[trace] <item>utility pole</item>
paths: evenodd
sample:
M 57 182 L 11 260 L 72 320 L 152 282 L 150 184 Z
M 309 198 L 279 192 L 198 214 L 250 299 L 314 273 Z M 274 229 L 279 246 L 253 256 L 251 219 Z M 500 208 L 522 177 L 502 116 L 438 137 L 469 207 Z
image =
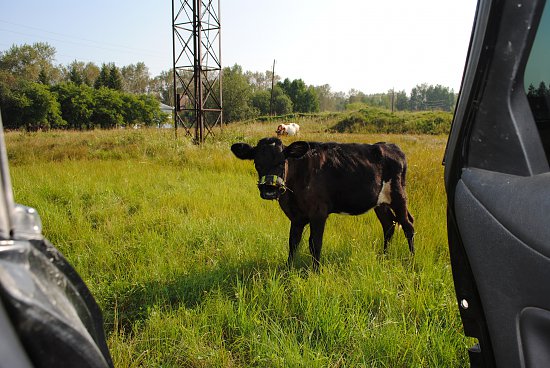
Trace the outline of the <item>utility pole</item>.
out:
M 219 0 L 172 0 L 173 55 L 173 83 L 175 112 L 174 117 L 174 125 L 177 131 L 178 126 L 183 127 L 187 136 L 193 137 L 197 144 L 201 144 L 208 135 L 214 135 L 213 128 L 218 125 L 221 127 L 223 122 L 222 91 L 221 40 L 221 29 Z

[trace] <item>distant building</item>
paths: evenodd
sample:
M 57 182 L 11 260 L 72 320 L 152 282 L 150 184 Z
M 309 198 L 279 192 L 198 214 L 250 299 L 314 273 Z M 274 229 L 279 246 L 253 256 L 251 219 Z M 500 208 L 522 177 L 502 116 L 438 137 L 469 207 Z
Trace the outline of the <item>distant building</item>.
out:
M 167 114 L 172 115 L 173 111 L 174 111 L 174 107 L 164 104 L 161 101 L 159 104 L 162 112 Z M 174 126 L 173 124 L 167 123 L 159 123 L 158 126 L 158 128 L 167 129 L 173 128 Z
M 174 112 L 174 107 L 164 104 L 161 102 L 159 103 L 161 111 L 165 113 L 172 114 L 173 110 Z

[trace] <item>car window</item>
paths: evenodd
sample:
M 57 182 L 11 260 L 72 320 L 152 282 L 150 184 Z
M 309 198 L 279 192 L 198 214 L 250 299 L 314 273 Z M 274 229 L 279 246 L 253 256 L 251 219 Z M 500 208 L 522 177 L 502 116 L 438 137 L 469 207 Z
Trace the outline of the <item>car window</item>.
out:
M 524 75 L 524 84 L 529 103 L 546 153 L 547 159 L 550 159 L 550 46 L 550 10 L 545 6 L 527 64 Z

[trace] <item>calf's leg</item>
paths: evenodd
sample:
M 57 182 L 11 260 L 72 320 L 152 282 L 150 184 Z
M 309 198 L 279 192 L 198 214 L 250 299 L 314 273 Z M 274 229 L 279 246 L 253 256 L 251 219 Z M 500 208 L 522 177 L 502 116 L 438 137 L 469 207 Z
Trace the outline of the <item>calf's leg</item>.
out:
M 409 235 L 408 236 L 406 232 L 405 234 L 407 238 L 410 252 L 414 254 L 414 229 L 413 225 L 414 221 L 414 217 L 412 216 L 408 210 L 407 211 L 407 217 L 408 221 L 411 225 L 411 229 L 409 233 L 408 232 Z
M 313 271 L 318 272 L 319 268 L 321 251 L 322 245 L 323 235 L 326 221 L 326 217 L 314 219 L 310 222 L 310 230 L 309 247 L 310 253 L 313 259 Z
M 395 229 L 395 224 L 396 218 L 389 206 L 385 204 L 382 204 L 374 208 L 376 214 L 381 224 L 383 229 L 384 239 L 384 253 L 386 253 L 388 244 L 392 237 L 394 233 Z
M 410 212 L 409 213 L 407 209 L 407 216 L 410 222 L 413 223 L 414 223 L 414 218 Z
M 408 242 L 409 250 L 413 255 L 415 251 L 414 246 L 414 228 L 413 224 L 414 218 L 410 213 L 407 208 L 407 204 L 406 195 L 404 188 L 400 186 L 400 184 L 396 179 L 396 187 L 392 188 L 391 207 L 395 214 L 397 222 L 401 225 Z
M 287 263 L 290 267 L 294 258 L 297 247 L 301 240 L 304 228 L 308 221 L 299 220 L 290 221 L 291 223 L 289 238 L 289 251 Z

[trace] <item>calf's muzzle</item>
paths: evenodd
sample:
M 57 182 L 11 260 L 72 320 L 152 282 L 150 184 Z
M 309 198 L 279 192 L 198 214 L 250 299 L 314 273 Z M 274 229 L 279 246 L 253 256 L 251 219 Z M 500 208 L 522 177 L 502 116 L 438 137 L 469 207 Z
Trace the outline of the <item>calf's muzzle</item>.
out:
M 274 175 L 267 175 L 261 177 L 258 183 L 258 187 L 260 191 L 261 198 L 269 200 L 273 200 L 278 199 L 281 195 L 285 193 L 287 189 L 284 181 L 281 177 Z

